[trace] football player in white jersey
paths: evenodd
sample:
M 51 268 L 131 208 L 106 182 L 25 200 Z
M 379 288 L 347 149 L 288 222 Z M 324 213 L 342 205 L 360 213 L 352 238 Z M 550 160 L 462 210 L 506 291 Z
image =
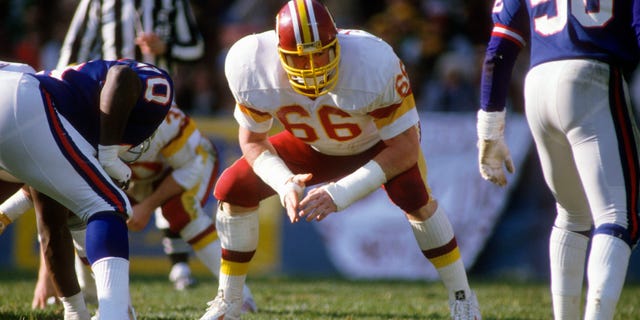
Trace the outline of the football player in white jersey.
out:
M 159 210 L 168 223 L 171 231 L 178 234 L 191 247 L 198 258 L 214 276 L 218 276 L 221 252 L 217 242 L 218 238 L 214 221 L 204 212 L 204 208 L 211 195 L 213 187 L 219 172 L 219 158 L 214 146 L 197 128 L 195 122 L 176 107 L 172 107 L 155 134 L 149 142 L 148 150 L 144 152 L 134 161 L 128 161 L 132 172 L 132 183 L 126 194 L 134 199 L 133 213 L 127 222 L 129 229 L 136 231 L 143 229 L 148 223 L 154 210 Z M 243 312 L 256 312 L 257 307 L 249 289 L 245 284 L 243 291 Z
M 246 36 L 233 45 L 227 55 L 225 69 L 229 86 L 236 101 L 234 115 L 239 125 L 239 143 L 244 155 L 223 172 L 216 185 L 214 195 L 218 199 L 217 228 L 221 240 L 222 256 L 218 295 L 201 319 L 239 319 L 243 285 L 258 242 L 258 209 L 260 201 L 277 193 L 292 224 L 302 219 L 320 221 L 330 214 L 341 210 L 383 186 L 391 201 L 405 213 L 417 242 L 425 257 L 436 267 L 447 290 L 453 319 L 481 319 L 477 300 L 469 285 L 465 269 L 452 227 L 444 210 L 433 197 L 427 183 L 427 169 L 420 146 L 419 119 L 408 77 L 403 64 L 388 44 L 367 32 L 356 30 L 337 30 L 328 9 L 316 0 L 294 0 L 286 3 L 276 16 L 276 30 Z M 275 117 L 286 130 L 272 136 L 268 135 Z M 309 189 L 304 193 L 306 185 L 320 185 Z

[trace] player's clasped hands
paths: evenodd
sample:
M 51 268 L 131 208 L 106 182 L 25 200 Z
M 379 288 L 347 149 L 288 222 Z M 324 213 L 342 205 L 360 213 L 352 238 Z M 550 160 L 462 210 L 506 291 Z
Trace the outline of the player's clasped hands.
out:
M 307 182 L 310 181 L 313 175 L 309 173 L 305 174 L 297 174 L 290 178 L 289 182 L 286 183 L 285 189 L 288 189 L 284 194 L 282 198 L 282 203 L 287 212 L 287 214 L 290 219 L 291 223 L 299 222 L 300 216 L 298 211 L 300 200 L 304 194 L 304 190 Z
M 289 189 L 284 197 L 283 204 L 292 223 L 296 223 L 302 218 L 306 217 L 307 221 L 315 220 L 320 221 L 333 212 L 337 211 L 337 207 L 330 195 L 326 192 L 324 188 L 313 188 L 304 196 L 304 189 L 307 182 L 311 180 L 313 174 L 298 174 L 293 176 L 287 184 Z
M 306 217 L 307 222 L 314 220 L 321 221 L 330 214 L 337 211 L 337 207 L 330 195 L 323 187 L 311 189 L 299 204 L 299 213 L 300 217 Z
M 296 223 L 302 218 L 306 217 L 306 221 L 321 221 L 330 214 L 339 210 L 328 192 L 322 187 L 310 189 L 308 193 L 304 196 L 304 190 L 307 182 L 311 180 L 313 174 L 298 174 L 293 176 L 285 186 L 288 190 L 283 198 L 283 204 L 292 223 Z

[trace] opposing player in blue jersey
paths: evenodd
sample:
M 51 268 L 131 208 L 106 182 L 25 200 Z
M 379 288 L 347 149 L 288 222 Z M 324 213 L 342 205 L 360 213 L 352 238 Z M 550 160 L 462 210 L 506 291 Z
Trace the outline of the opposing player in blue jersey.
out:
M 121 188 L 126 188 L 131 175 L 130 168 L 117 157 L 123 146 L 137 146 L 150 137 L 164 119 L 173 101 L 173 83 L 166 72 L 153 66 L 130 60 L 112 61 L 96 60 L 72 67 L 34 75 L 14 72 L 0 72 L 0 167 L 16 178 L 68 208 L 87 223 L 86 251 L 96 278 L 100 319 L 128 319 L 129 291 L 128 279 L 129 253 L 126 219 L 132 212 L 131 204 Z
M 581 299 L 585 262 L 588 286 L 584 319 L 612 319 L 624 283 L 630 253 L 639 240 L 638 202 L 640 177 L 637 128 L 631 110 L 626 79 L 638 62 L 640 26 L 640 1 L 580 1 L 558 0 L 543 1 L 527 0 L 496 0 L 493 10 L 494 27 L 485 56 L 481 92 L 481 105 L 477 122 L 480 172 L 484 178 L 499 185 L 506 184 L 504 167 L 512 173 L 514 169 L 503 135 L 505 124 L 505 96 L 513 65 L 519 51 L 529 39 L 531 47 L 531 66 L 525 81 L 526 116 L 536 145 L 546 182 L 557 202 L 557 215 L 551 233 L 549 246 L 552 296 L 555 319 L 581 319 Z

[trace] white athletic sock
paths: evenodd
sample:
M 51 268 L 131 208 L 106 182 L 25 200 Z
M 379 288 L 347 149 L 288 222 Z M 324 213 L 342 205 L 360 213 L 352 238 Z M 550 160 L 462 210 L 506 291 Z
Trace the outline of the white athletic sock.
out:
M 76 253 L 75 256 L 75 269 L 79 285 L 84 295 L 85 303 L 92 304 L 97 304 L 97 291 L 94 277 L 86 257 L 85 243 L 86 241 L 86 228 L 70 230 L 74 243 Z
M 99 309 L 100 320 L 119 320 L 128 319 L 128 308 L 130 300 L 129 283 L 129 260 L 117 257 L 105 257 L 93 263 L 92 267 L 95 277 L 98 296 Z
M 225 299 L 230 301 L 233 300 L 238 300 L 242 301 L 244 288 L 246 279 L 246 274 L 238 276 L 234 276 L 225 274 L 221 274 L 223 275 L 219 279 L 219 289 L 223 290 Z
M 258 210 L 253 211 L 239 215 L 231 216 L 219 208 L 216 217 L 216 227 L 222 248 L 228 250 L 243 252 L 251 252 L 256 250 L 258 243 L 258 235 L 259 227 Z M 229 261 L 221 260 L 221 264 L 219 276 L 219 289 L 223 290 L 225 297 L 230 300 L 242 299 L 244 285 L 249 266 L 250 261 Z
M 554 318 L 558 320 L 577 320 L 581 319 L 581 305 L 586 255 L 589 238 L 578 233 L 554 227 L 553 227 L 550 238 L 549 248 L 551 279 L 551 289 L 553 304 Z
M 90 266 L 84 264 L 81 258 L 78 254 L 78 251 L 75 256 L 75 269 L 79 285 L 85 298 L 85 302 L 91 304 L 97 304 L 97 290 L 95 282 Z
M 627 243 L 623 240 L 609 235 L 601 234 L 596 234 L 593 238 L 587 269 L 587 273 L 589 285 L 586 310 L 584 320 L 613 319 L 616 306 L 624 284 L 631 250 Z
M 86 320 L 92 318 L 87 308 L 81 292 L 80 292 L 70 297 L 61 297 L 60 299 L 63 305 L 64 309 L 64 320 Z
M 201 249 L 197 250 L 194 250 L 195 254 L 198 258 L 217 279 L 220 270 L 221 250 L 220 243 L 219 241 L 215 241 L 208 244 Z
M 429 259 L 436 268 L 440 276 L 441 280 L 447 289 L 449 294 L 449 300 L 455 300 L 460 291 L 464 291 L 465 297 L 469 297 L 471 293 L 465 268 L 460 255 L 459 249 L 455 243 L 455 238 L 453 230 L 447 215 L 442 207 L 438 206 L 436 212 L 427 220 L 420 222 L 409 220 L 415 237 L 420 248 L 423 252 L 450 244 L 455 244 L 455 247 L 450 248 L 451 250 L 440 255 Z

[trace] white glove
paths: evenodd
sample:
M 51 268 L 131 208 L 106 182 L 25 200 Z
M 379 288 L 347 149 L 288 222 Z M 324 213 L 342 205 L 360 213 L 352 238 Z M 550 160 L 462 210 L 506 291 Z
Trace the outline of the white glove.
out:
M 478 158 L 479 162 L 479 170 L 481 175 L 484 179 L 501 186 L 506 185 L 507 181 L 504 166 L 509 173 L 514 173 L 515 169 L 509 150 L 504 140 L 505 116 L 507 111 L 493 112 L 487 112 L 479 109 L 477 122 L 478 142 L 477 146 L 479 150 Z
M 120 146 L 116 145 L 105 146 L 100 144 L 98 147 L 98 160 L 108 175 L 116 181 L 122 189 L 127 190 L 131 176 L 132 175 L 131 170 L 118 156 Z

